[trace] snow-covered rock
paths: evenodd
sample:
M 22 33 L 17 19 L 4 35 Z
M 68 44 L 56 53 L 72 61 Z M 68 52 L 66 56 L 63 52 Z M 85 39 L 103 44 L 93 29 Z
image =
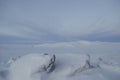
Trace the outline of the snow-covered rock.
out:
M 40 54 L 30 54 L 26 55 L 20 58 L 11 64 L 10 69 L 10 79 L 13 80 L 34 80 L 34 79 L 36 76 L 37 75 L 41 76 L 43 73 L 47 73 L 48 72 L 52 69 L 54 68 L 55 56 L 55 55 Z
M 119 80 L 120 78 L 120 42 L 96 42 L 92 41 L 92 42 L 81 41 L 79 42 L 71 42 L 43 44 L 38 44 L 32 45 L 34 46 L 24 44 L 16 45 L 9 45 L 11 44 L 4 45 L 0 45 L 0 80 Z M 28 53 L 45 53 L 43 52 L 54 53 L 55 53 L 56 57 L 56 61 L 53 55 L 49 55 L 45 54 L 47 56 L 43 58 L 44 55 L 40 54 L 30 54 Z M 51 63 L 51 61 L 53 65 L 54 62 L 55 61 L 55 65 L 55 69 L 52 72 L 48 73 L 52 69 L 54 68 L 54 67 Z M 11 57 L 15 57 L 16 56 L 22 56 L 24 57 L 16 58 L 11 58 L 11 60 L 8 59 Z M 42 67 L 46 65 L 49 65 L 50 66 L 46 69 Z M 11 65 L 9 69 L 7 69 L 9 66 L 6 66 L 6 63 Z M 86 55 L 84 54 L 90 54 L 91 58 L 89 59 L 90 58 Z M 50 61 L 50 65 L 46 63 L 47 61 L 49 63 L 49 61 Z M 44 63 L 44 62 L 47 64 L 44 65 L 40 65 Z M 10 78 L 6 78 L 9 74 Z M 25 55 L 27 54 L 29 54 L 29 55 Z M 49 59 L 51 58 L 52 60 Z
M 53 55 L 43 54 L 29 54 L 22 57 L 21 57 L 12 63 L 11 64 L 9 70 L 9 72 L 5 70 L 7 69 L 1 71 L 0 74 L 0 80 L 35 80 L 118 80 L 120 77 L 119 78 L 120 73 L 120 69 L 119 62 L 116 61 L 111 63 L 111 61 L 104 57 L 98 57 L 97 59 L 95 55 L 94 58 L 92 54 L 92 56 L 84 54 L 78 54 L 68 53 L 66 54 L 57 54 Z M 4 79 L 8 74 L 9 74 L 9 77 L 8 79 Z M 53 69 L 54 69 L 51 73 L 50 71 Z M 56 56 L 56 61 L 55 59 Z M 114 63 L 116 64 L 113 64 Z M 55 68 L 54 67 L 55 65 Z
M 90 64 L 90 57 L 88 55 L 84 54 L 57 54 L 56 57 L 57 55 L 56 63 L 56 67 L 53 73 L 51 74 L 55 74 L 54 75 L 63 77 L 68 76 L 73 76 L 80 73 L 85 71 L 89 69 L 90 69 L 91 65 Z
M 88 55 L 83 55 L 65 54 L 63 55 L 57 54 L 56 67 L 56 68 L 53 72 L 49 74 L 48 72 L 50 72 L 53 68 L 54 70 L 55 62 L 55 57 L 56 59 L 55 55 L 41 54 L 29 54 L 27 55 L 26 55 L 18 59 L 14 62 L 11 64 L 10 69 L 10 79 L 13 80 L 42 80 L 41 78 L 46 75 L 48 74 L 52 76 L 52 75 L 59 76 L 58 78 L 60 77 L 67 78 L 67 76 L 73 76 L 82 72 L 90 68 L 91 64 L 90 66 L 90 56 Z M 56 79 L 54 76 L 53 79 Z
M 13 57 L 9 59 L 9 61 L 5 64 L 8 66 L 9 66 L 13 63 L 22 56 L 16 56 L 18 57 Z

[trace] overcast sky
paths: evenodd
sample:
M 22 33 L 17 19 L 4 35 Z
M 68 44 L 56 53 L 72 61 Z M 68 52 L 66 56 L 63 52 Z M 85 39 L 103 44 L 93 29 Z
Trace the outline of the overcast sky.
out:
M 57 42 L 86 40 L 91 41 L 111 41 L 116 42 L 116 41 L 120 42 L 120 0 L 0 0 L 0 43 L 34 43 L 38 42 L 40 43 Z

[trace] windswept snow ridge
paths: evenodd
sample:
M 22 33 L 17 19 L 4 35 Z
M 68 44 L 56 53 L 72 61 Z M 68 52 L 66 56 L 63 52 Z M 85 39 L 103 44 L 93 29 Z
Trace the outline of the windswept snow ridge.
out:
M 13 63 L 11 64 L 10 69 L 10 79 L 13 80 L 38 80 L 33 78 L 37 76 L 35 75 L 40 75 L 37 77 L 40 77 L 44 72 L 48 72 L 53 68 L 54 64 L 55 57 L 54 55 L 50 55 L 44 54 L 45 55 L 37 54 L 28 54 L 30 55 L 26 55 L 17 60 Z
M 120 43 L 100 42 L 99 42 L 79 41 L 77 42 L 68 42 L 60 43 L 48 44 L 44 44 L 38 45 L 40 44 L 34 45 L 6 45 L 0 46 L 1 51 L 0 56 L 0 80 L 119 80 L 120 78 L 120 48 Z M 49 53 L 47 54 L 41 54 L 45 52 Z M 7 60 L 11 57 L 13 57 L 9 60 Z M 53 53 L 54 55 L 50 54 Z M 38 54 L 33 54 L 36 53 Z
M 67 78 L 67 76 L 72 76 L 86 70 L 90 68 L 90 63 L 89 59 L 90 60 L 88 55 L 78 55 L 78 56 L 71 54 L 67 55 L 69 54 L 64 55 L 64 58 L 63 55 L 58 55 L 58 60 L 56 64 L 57 67 L 56 68 L 53 72 L 54 73 L 47 73 L 49 72 L 54 68 L 55 64 L 55 55 L 41 54 L 29 54 L 27 55 L 26 55 L 18 59 L 12 63 L 11 62 L 10 71 L 10 80 L 42 80 L 42 77 L 49 74 L 53 74 L 60 77 Z M 56 79 L 55 77 L 52 79 Z M 67 58 L 69 59 L 66 59 Z M 79 62 L 76 62 L 77 61 Z
M 113 75 L 117 77 L 117 78 L 114 77 L 115 80 L 116 80 L 120 77 L 118 76 L 120 73 L 120 67 L 116 65 L 112 64 L 110 64 L 106 62 L 101 58 L 99 59 L 98 57 L 98 62 L 95 63 L 91 61 L 90 55 L 82 54 L 63 54 L 65 55 L 58 54 L 54 55 L 42 54 L 28 54 L 15 61 L 15 62 L 11 64 L 10 69 L 10 80 L 91 80 L 99 78 L 98 80 L 111 80 L 114 78 L 109 79 L 110 76 Z M 54 71 L 50 72 L 51 68 Z M 55 58 L 56 56 L 56 60 L 55 62 Z M 113 73 L 108 73 L 111 72 Z M 117 75 L 115 75 L 116 73 Z
M 114 62 L 106 61 L 105 57 L 99 58 L 97 60 L 93 58 L 90 58 L 89 55 L 77 54 L 58 54 L 53 55 L 35 54 L 29 54 L 22 57 L 21 57 L 12 63 L 11 63 L 9 68 L 4 70 L 0 71 L 0 75 L 3 77 L 0 77 L 0 80 L 95 80 L 93 79 L 102 80 L 118 80 L 120 77 L 120 65 L 118 61 Z M 5 78 L 9 73 L 9 78 Z M 55 55 L 56 55 L 56 59 L 55 60 Z M 51 70 L 52 68 L 52 72 Z

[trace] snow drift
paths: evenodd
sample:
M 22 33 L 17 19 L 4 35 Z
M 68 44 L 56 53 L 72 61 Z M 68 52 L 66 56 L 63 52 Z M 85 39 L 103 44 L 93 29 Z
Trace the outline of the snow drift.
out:
M 91 80 L 95 79 L 100 80 L 110 80 L 115 79 L 113 80 L 118 80 L 120 73 L 120 69 L 119 65 L 114 64 L 114 62 L 106 62 L 105 59 L 101 58 L 97 58 L 96 61 L 90 58 L 91 57 L 90 55 L 82 54 L 56 54 L 56 56 L 54 55 L 48 54 L 28 54 L 18 59 L 12 63 L 11 64 L 9 70 L 9 80 Z M 112 76 L 113 75 L 115 76 Z M 111 76 L 113 77 L 110 77 Z
M 10 69 L 10 77 L 8 77 L 12 80 L 41 80 L 44 75 L 50 74 L 49 72 L 54 69 L 55 63 L 55 55 L 41 54 L 28 54 L 30 55 L 26 55 L 18 59 L 12 63 L 11 62 Z M 56 73 L 53 75 L 60 75 L 62 77 L 75 75 L 75 74 L 80 72 L 88 68 L 89 68 L 90 64 L 89 66 L 89 56 L 85 55 L 80 55 L 77 57 L 71 54 L 72 55 L 63 55 L 68 57 L 68 59 L 65 58 L 59 55 L 58 60 L 59 60 L 60 58 L 61 62 L 57 62 L 56 65 L 57 65 L 56 70 L 52 73 Z M 79 62 L 76 62 L 77 61 Z
M 61 43 L 47 44 L 27 45 L 0 45 L 0 80 L 119 80 L 120 78 L 120 53 L 119 55 L 120 49 L 120 43 L 106 42 L 95 42 L 83 41 L 80 41 L 76 42 L 67 42 Z M 46 52 L 50 54 L 40 54 Z M 37 54 L 30 54 L 32 53 L 39 53 Z
M 30 55 L 26 55 L 17 60 L 10 65 L 10 79 L 13 80 L 37 80 L 37 79 L 35 79 L 36 75 L 40 75 L 37 77 L 40 77 L 42 74 L 42 73 L 46 72 L 50 72 L 51 68 L 52 70 L 54 66 L 55 56 L 53 55 L 43 54 L 45 55 L 37 54 L 28 54 Z M 39 78 L 38 79 L 39 80 Z

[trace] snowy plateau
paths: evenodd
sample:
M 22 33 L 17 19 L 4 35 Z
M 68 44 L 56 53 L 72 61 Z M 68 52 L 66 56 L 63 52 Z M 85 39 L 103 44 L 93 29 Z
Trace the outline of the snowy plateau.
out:
M 0 47 L 0 80 L 120 80 L 120 43 L 118 42 L 103 42 L 95 41 L 97 42 L 87 41 L 79 41 L 75 42 L 65 42 L 59 43 L 39 44 L 1 44 Z

